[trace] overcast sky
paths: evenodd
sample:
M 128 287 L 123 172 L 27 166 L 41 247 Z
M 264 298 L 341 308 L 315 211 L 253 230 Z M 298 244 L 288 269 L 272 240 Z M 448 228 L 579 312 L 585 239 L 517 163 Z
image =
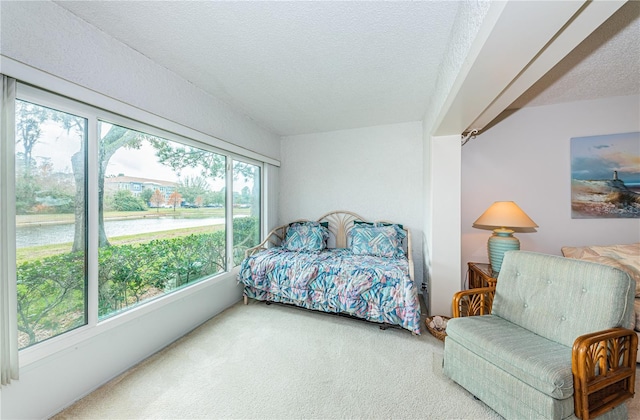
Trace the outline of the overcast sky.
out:
M 140 149 L 121 148 L 112 156 L 107 167 L 106 176 L 122 174 L 129 176 L 176 182 L 180 181 L 176 173 L 169 167 L 159 163 L 155 154 L 155 150 L 146 140 Z M 49 121 L 41 124 L 42 134 L 39 140 L 33 148 L 32 155 L 35 158 L 49 157 L 55 171 L 71 173 L 71 156 L 80 149 L 80 138 L 72 132 L 68 133 L 55 122 Z M 181 170 L 181 179 L 200 175 L 200 169 L 186 167 Z M 224 180 L 219 179 L 214 182 L 209 181 L 213 191 L 218 191 L 224 187 Z M 243 180 L 238 180 L 234 186 L 236 190 L 244 186 Z M 23 144 L 16 144 L 16 152 L 24 152 Z

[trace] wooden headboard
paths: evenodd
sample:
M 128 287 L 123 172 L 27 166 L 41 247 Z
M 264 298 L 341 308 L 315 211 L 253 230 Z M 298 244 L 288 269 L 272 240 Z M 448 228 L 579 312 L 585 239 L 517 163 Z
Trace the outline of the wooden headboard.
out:
M 347 241 L 349 232 L 354 226 L 355 221 L 382 223 L 395 223 L 386 220 L 368 221 L 355 213 L 348 211 L 333 211 L 324 215 L 317 219 L 318 222 L 328 222 L 328 229 L 330 233 L 327 248 L 346 248 L 348 245 Z M 245 251 L 245 258 L 262 250 L 272 247 L 281 246 L 286 236 L 287 229 L 291 223 L 309 221 L 304 219 L 299 219 L 282 226 L 273 229 L 262 242 L 258 245 Z M 412 280 L 414 279 L 414 270 L 412 254 L 411 234 L 407 227 L 402 227 L 407 236 L 404 245 L 409 264 L 409 273 Z

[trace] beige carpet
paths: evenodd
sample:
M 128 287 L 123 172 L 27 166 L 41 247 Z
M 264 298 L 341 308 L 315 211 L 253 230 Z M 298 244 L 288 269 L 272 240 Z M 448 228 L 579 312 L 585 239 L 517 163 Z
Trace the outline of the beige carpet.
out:
M 252 302 L 247 307 L 239 303 L 191 333 L 60 413 L 53 419 L 216 419 L 220 418 L 265 419 L 500 419 L 498 415 L 463 389 L 443 376 L 441 369 L 443 344 L 426 332 L 418 338 L 403 330 L 381 331 L 377 326 L 354 320 L 281 306 Z M 629 418 L 639 418 L 640 409 L 636 397 Z

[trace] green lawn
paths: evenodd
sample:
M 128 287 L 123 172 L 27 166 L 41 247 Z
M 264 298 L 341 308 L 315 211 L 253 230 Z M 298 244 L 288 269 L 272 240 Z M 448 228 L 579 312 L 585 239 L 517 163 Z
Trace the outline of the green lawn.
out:
M 118 245 L 142 243 L 158 239 L 168 239 L 185 236 L 192 234 L 210 233 L 220 230 L 224 230 L 225 226 L 222 224 L 218 225 L 213 225 L 178 229 L 174 230 L 147 233 L 109 238 L 109 242 L 113 245 Z M 41 259 L 50 256 L 70 252 L 72 245 L 71 241 L 68 243 L 36 246 L 30 247 L 20 248 L 16 250 L 16 259 L 18 264 L 28 261 Z
M 105 220 L 132 219 L 167 216 L 185 218 L 203 218 L 208 217 L 225 218 L 225 208 L 197 208 L 193 209 L 181 208 L 159 208 L 143 211 L 123 212 L 113 211 L 105 212 L 104 215 Z M 32 224 L 50 224 L 73 223 L 75 214 L 67 213 L 65 214 L 38 214 L 16 215 L 16 222 L 17 226 Z M 234 208 L 234 215 L 248 215 L 251 209 L 245 208 Z

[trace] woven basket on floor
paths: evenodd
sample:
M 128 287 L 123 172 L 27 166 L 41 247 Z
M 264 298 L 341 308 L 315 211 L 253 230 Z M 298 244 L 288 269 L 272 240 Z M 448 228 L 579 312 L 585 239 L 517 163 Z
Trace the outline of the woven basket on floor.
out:
M 441 330 L 436 328 L 434 328 L 429 325 L 433 319 L 435 317 L 426 317 L 425 322 L 426 326 L 430 333 L 437 338 L 443 342 L 445 338 L 447 334 L 446 334 L 445 330 Z M 451 318 L 444 316 L 440 316 L 440 317 L 445 320 L 447 321 Z

